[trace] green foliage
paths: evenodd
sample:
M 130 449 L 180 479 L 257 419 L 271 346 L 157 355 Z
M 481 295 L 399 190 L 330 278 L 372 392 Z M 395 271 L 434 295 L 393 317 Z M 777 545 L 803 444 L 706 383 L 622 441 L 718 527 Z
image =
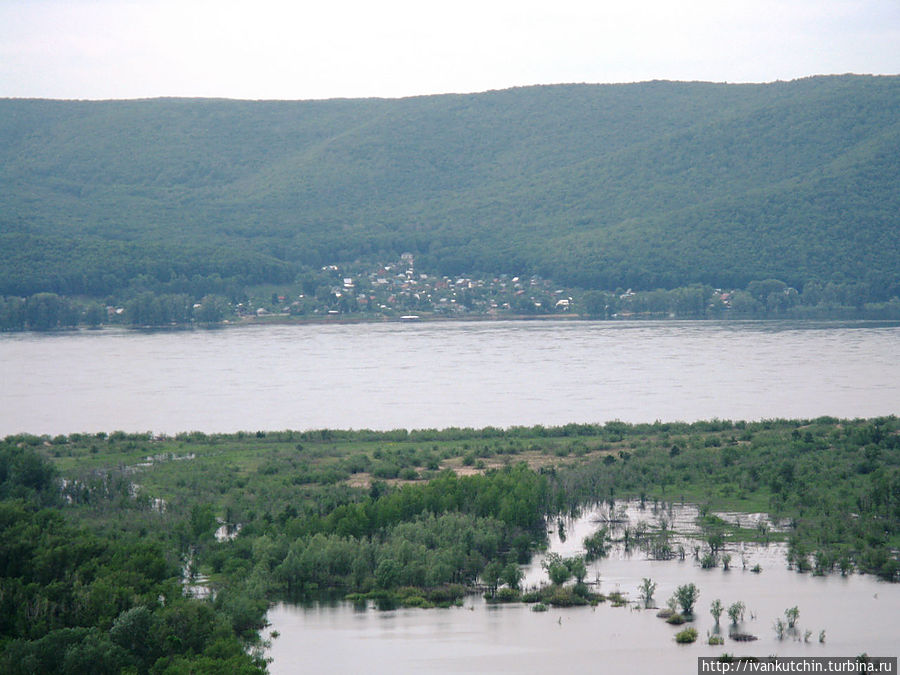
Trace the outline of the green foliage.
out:
M 643 578 L 639 588 L 639 595 L 643 603 L 645 608 L 651 607 L 655 590 L 656 590 L 657 584 L 648 578 Z
M 342 261 L 397 259 L 403 251 L 415 253 L 419 267 L 447 275 L 478 272 L 539 275 L 567 286 L 608 291 L 585 296 L 585 313 L 603 318 L 619 311 L 617 288 L 646 291 L 628 311 L 698 316 L 726 305 L 709 293 L 712 287 L 743 289 L 729 300 L 736 313 L 783 315 L 802 305 L 814 312 L 837 306 L 863 310 L 866 303 L 885 304 L 898 294 L 897 168 L 899 91 L 897 77 L 839 76 L 755 85 L 661 82 L 620 85 L 565 85 L 395 100 L 264 102 L 167 99 L 95 102 L 0 100 L 0 295 L 11 298 L 50 293 L 71 297 L 138 299 L 145 292 L 200 302 L 201 322 L 219 314 L 203 297 L 222 296 L 236 303 L 250 286 L 298 283 L 309 296 L 332 286 L 320 267 Z M 131 309 L 140 325 L 156 325 L 184 309 L 179 300 L 160 308 L 143 302 Z M 538 311 L 529 298 L 519 311 Z
M 799 610 L 797 606 L 795 606 L 785 610 L 784 614 L 786 619 L 788 628 L 790 629 L 794 628 L 799 617 Z
M 698 635 L 698 631 L 694 628 L 687 628 L 675 634 L 675 641 L 680 644 L 692 643 L 696 641 Z
M 700 562 L 702 569 L 708 569 L 713 568 L 717 566 L 717 556 L 711 552 L 707 552 L 701 557 Z
M 684 615 L 689 616 L 693 614 L 693 607 L 700 594 L 699 590 L 694 583 L 678 586 L 673 595 L 678 605 L 681 609 Z
M 569 566 L 566 562 L 559 554 L 551 553 L 547 557 L 542 563 L 542 567 L 547 571 L 550 581 L 555 585 L 561 585 L 571 578 L 572 574 Z
M 7 673 L 57 672 L 64 673 L 146 673 L 171 657 L 196 670 L 199 658 L 210 668 L 229 669 L 233 672 L 261 672 L 261 664 L 246 654 L 233 629 L 220 620 L 230 612 L 214 613 L 208 604 L 184 599 L 175 581 L 179 569 L 166 560 L 162 545 L 153 539 L 143 540 L 138 532 L 127 531 L 116 537 L 104 537 L 69 523 L 60 511 L 57 475 L 52 466 L 30 448 L 7 440 L 0 444 L 0 671 Z M 215 640 L 227 658 L 208 652 L 210 641 Z M 254 608 L 256 628 L 268 604 Z
M 517 563 L 513 562 L 509 562 L 503 569 L 500 577 L 501 581 L 507 585 L 509 589 L 518 590 L 524 577 L 524 573 Z
M 601 528 L 592 534 L 584 538 L 583 543 L 585 550 L 587 559 L 590 560 L 606 557 L 608 549 L 608 533 L 606 528 Z
M 521 592 L 513 588 L 501 588 L 492 596 L 491 600 L 498 602 L 521 602 Z
M 564 586 L 556 584 L 552 584 L 541 587 L 539 591 L 540 602 L 544 604 L 559 607 L 563 607 L 582 606 L 595 603 L 600 601 L 600 597 L 593 594 L 587 593 L 582 589 L 571 586 Z
M 542 567 L 546 570 L 551 581 L 555 585 L 560 586 L 573 577 L 576 579 L 576 583 L 580 585 L 587 573 L 585 559 L 581 556 L 577 556 L 565 558 L 556 553 L 549 553 L 541 563 Z
M 1 443 L 0 448 L 0 499 L 20 499 L 36 505 L 49 505 L 55 503 L 58 497 L 54 490 L 57 472 L 51 464 L 39 456 L 33 449 L 10 443 Z
M 713 499 L 717 507 L 749 512 L 768 511 L 775 518 L 790 518 L 793 526 L 788 536 L 774 534 L 768 527 L 739 528 L 708 517 L 701 522 L 711 547 L 721 547 L 727 537 L 765 542 L 781 536 L 788 539 L 789 562 L 802 571 L 842 569 L 844 574 L 854 568 L 894 580 L 900 578 L 900 564 L 890 548 L 900 534 L 900 505 L 896 497 L 900 479 L 900 423 L 895 416 L 868 420 L 772 420 L 748 423 L 717 420 L 687 425 L 640 425 L 603 428 L 604 437 L 614 429 L 623 439 L 645 436 L 653 439 L 641 455 L 608 466 L 599 457 L 570 470 L 558 470 L 558 480 L 566 484 L 576 502 L 614 494 L 637 496 L 642 492 L 664 499 L 704 502 Z M 692 439 L 690 443 L 678 442 L 682 450 L 674 459 L 669 452 L 674 434 Z M 715 435 L 723 440 L 719 446 L 706 443 Z M 851 522 L 839 515 L 848 513 L 858 514 Z
M 337 590 L 381 605 L 444 606 L 455 603 L 480 578 L 499 599 L 516 598 L 522 575 L 518 565 L 545 542 L 547 520 L 580 505 L 631 493 L 653 499 L 694 501 L 705 506 L 700 524 L 716 545 L 736 539 L 767 541 L 780 535 L 765 528 L 733 526 L 709 515 L 710 509 L 768 510 L 795 523 L 789 543 L 793 564 L 827 572 L 832 566 L 865 569 L 896 579 L 900 473 L 900 421 L 891 417 L 868 420 L 770 420 L 750 423 L 715 420 L 693 423 L 609 424 L 474 429 L 367 431 L 328 430 L 223 434 L 185 433 L 169 439 L 119 432 L 48 437 L 18 434 L 0 443 L 0 671 L 68 672 L 94 660 L 98 671 L 181 672 L 194 667 L 238 672 L 260 666 L 244 650 L 255 638 L 270 600 Z M 522 447 L 538 457 L 539 471 L 520 463 L 465 477 L 445 471 L 409 484 L 376 480 L 361 488 L 343 483 L 353 469 L 389 462 L 401 468 L 418 468 L 434 456 L 457 466 L 469 451 L 480 459 L 506 452 L 528 458 Z M 548 556 L 557 582 L 522 594 L 522 600 L 562 607 L 603 601 L 583 583 L 584 559 Z M 179 567 L 187 560 L 218 589 L 214 602 L 181 598 Z M 698 593 L 681 586 L 669 601 L 683 612 L 692 611 Z M 219 542 L 211 535 L 220 521 L 241 528 L 235 539 Z M 141 489 L 135 494 L 130 466 L 155 458 L 141 473 Z M 656 533 L 635 525 L 631 537 L 654 546 Z M 558 446 L 584 448 L 553 460 Z M 842 514 L 857 514 L 850 525 Z
M 774 621 L 773 626 L 776 636 L 777 640 L 783 640 L 787 627 L 785 623 L 779 618 Z
M 727 611 L 728 615 L 733 625 L 736 625 L 743 620 L 746 607 L 742 601 L 738 601 L 729 605 Z

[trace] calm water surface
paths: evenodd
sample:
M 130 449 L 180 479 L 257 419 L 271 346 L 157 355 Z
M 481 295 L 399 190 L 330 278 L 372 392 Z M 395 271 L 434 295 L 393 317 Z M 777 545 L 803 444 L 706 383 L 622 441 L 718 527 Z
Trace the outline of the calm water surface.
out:
M 900 413 L 900 329 L 897 325 L 754 322 L 543 322 L 381 324 L 281 326 L 148 333 L 114 330 L 47 335 L 0 334 L 0 367 L 4 385 L 0 394 L 0 434 L 122 430 L 167 433 L 192 430 L 217 431 L 334 428 L 423 428 L 503 426 L 580 422 L 774 418 L 779 417 L 864 417 Z

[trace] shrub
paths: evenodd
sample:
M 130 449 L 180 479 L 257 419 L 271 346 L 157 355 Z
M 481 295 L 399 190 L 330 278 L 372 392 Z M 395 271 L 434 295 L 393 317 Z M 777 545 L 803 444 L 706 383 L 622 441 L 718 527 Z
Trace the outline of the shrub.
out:
M 446 585 L 435 587 L 428 590 L 426 594 L 428 600 L 435 603 L 442 603 L 453 602 L 461 599 L 466 595 L 467 591 L 465 586 L 458 584 L 446 584 Z
M 614 607 L 620 607 L 626 605 L 627 601 L 620 591 L 615 591 L 608 594 L 607 598 L 608 598 Z
M 590 589 L 586 584 L 582 583 L 576 583 L 572 589 L 575 594 L 587 599 L 591 597 L 592 593 Z
M 544 612 L 548 611 L 548 606 L 540 602 L 532 606 L 532 611 L 539 612 Z
M 517 602 L 521 600 L 521 594 L 518 590 L 511 588 L 505 587 L 497 590 L 492 599 L 496 602 Z
M 559 586 L 550 586 L 542 596 L 542 602 L 559 607 L 565 607 L 583 605 L 588 604 L 588 600 L 579 595 L 575 594 L 571 588 Z
M 716 646 L 724 644 L 724 638 L 720 635 L 710 635 L 708 639 L 708 644 Z
M 413 595 L 402 598 L 402 602 L 403 606 L 408 607 L 430 608 L 434 607 L 433 603 L 427 600 L 423 597 L 419 595 Z
M 688 628 L 681 631 L 675 635 L 675 641 L 680 644 L 692 643 L 696 641 L 698 634 L 697 630 L 694 628 Z
M 523 593 L 521 597 L 522 601 L 526 603 L 536 603 L 540 601 L 541 597 L 540 591 L 536 590 L 531 590 Z

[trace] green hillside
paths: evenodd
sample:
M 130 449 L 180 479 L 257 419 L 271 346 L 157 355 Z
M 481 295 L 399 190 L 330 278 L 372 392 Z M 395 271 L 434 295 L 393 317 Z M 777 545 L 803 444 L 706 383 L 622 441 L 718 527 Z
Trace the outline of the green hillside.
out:
M 121 292 L 141 274 L 150 279 L 232 280 L 237 285 L 292 282 L 306 266 L 416 254 L 417 266 L 441 273 L 532 273 L 580 288 L 672 288 L 697 283 L 741 289 L 751 281 L 777 277 L 801 290 L 808 281 L 868 284 L 870 300 L 886 300 L 900 291 L 900 77 L 840 76 L 759 85 L 653 82 L 625 85 L 562 85 L 392 100 L 339 100 L 300 102 L 161 99 L 93 102 L 30 100 L 0 100 L 0 295 L 25 295 L 43 291 L 100 297 Z

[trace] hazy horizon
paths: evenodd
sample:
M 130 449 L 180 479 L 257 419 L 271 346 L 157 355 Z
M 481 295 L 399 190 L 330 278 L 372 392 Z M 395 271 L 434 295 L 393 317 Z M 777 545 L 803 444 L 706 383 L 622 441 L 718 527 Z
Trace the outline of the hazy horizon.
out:
M 860 74 L 889 75 L 900 73 L 900 4 L 890 0 L 794 0 L 737 0 L 727 3 L 702 0 L 680 5 L 657 0 L 626 3 L 564 0 L 551 6 L 535 1 L 477 3 L 472 0 L 424 5 L 406 0 L 390 0 L 377 4 L 347 0 L 323 6 L 306 6 L 279 0 L 261 0 L 252 6 L 235 0 L 179 2 L 172 0 L 38 0 L 34 2 L 0 2 L 0 97 L 78 100 L 127 100 L 151 98 L 220 98 L 240 100 L 305 100 L 376 98 L 392 99 L 452 93 L 468 94 L 526 86 L 561 84 L 621 84 L 656 80 L 743 83 L 786 81 L 818 75 Z

